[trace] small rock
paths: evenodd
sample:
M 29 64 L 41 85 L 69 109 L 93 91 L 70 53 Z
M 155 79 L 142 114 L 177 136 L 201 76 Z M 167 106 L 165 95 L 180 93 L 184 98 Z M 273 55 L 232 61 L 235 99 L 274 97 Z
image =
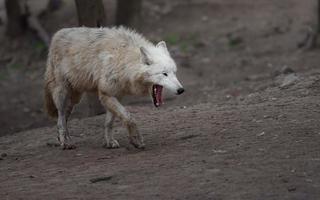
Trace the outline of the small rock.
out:
M 216 153 L 226 153 L 228 151 L 224 150 L 218 150 L 214 149 L 213 152 Z
M 193 45 L 197 48 L 202 48 L 208 45 L 209 44 L 205 41 L 200 40 L 198 41 Z
M 244 101 L 246 99 L 242 96 L 241 96 L 238 98 L 240 101 Z
M 284 74 L 288 74 L 295 73 L 295 71 L 291 68 L 287 66 L 285 66 L 281 69 L 281 73 Z
M 98 160 L 111 159 L 113 157 L 111 156 L 107 156 L 98 158 L 96 159 Z
M 25 107 L 24 109 L 23 107 L 23 112 L 28 113 L 32 110 L 31 109 L 27 107 Z
M 202 16 L 201 20 L 204 21 L 208 21 L 208 16 Z
M 234 47 L 238 46 L 243 43 L 244 43 L 244 41 L 242 37 L 233 35 L 232 34 L 228 34 L 227 36 L 228 42 L 230 47 Z
M 215 168 L 213 169 L 208 169 L 209 172 L 214 173 L 220 173 L 221 171 L 221 169 Z
M 284 77 L 282 82 L 280 86 L 282 88 L 289 86 L 293 84 L 299 80 L 299 77 L 297 75 L 293 74 L 289 74 Z
M 257 134 L 258 137 L 265 135 L 265 132 L 260 132 L 262 133 Z
M 179 139 L 184 140 L 190 139 L 196 137 L 200 136 L 199 135 L 195 135 L 191 134 L 191 135 L 184 136 Z
M 211 61 L 211 59 L 207 57 L 201 59 L 201 63 L 206 64 L 210 63 Z
M 291 186 L 287 188 L 289 192 L 297 191 L 296 190 L 297 188 L 293 186 Z
M 58 143 L 54 143 L 48 142 L 45 144 L 49 147 L 60 147 L 60 144 Z
M 245 77 L 245 80 L 248 81 L 255 81 L 262 80 L 264 77 L 260 75 L 252 75 Z
M 11 102 L 15 104 L 19 103 L 19 99 L 15 98 L 12 98 Z
M 104 176 L 106 177 L 101 177 L 90 179 L 91 184 L 92 183 L 95 183 L 104 181 L 108 181 L 112 179 L 112 176 Z

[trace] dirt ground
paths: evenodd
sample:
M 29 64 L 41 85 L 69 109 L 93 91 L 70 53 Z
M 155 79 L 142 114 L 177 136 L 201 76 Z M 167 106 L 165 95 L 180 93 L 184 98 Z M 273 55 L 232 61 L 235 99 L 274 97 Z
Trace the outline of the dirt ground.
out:
M 180 78 L 186 90 L 183 96 L 176 97 L 168 94 L 164 106 L 159 109 L 153 108 L 149 99 L 126 99 L 127 106 L 137 120 L 141 133 L 145 136 L 146 150 L 138 150 L 129 145 L 126 131 L 117 120 L 116 125 L 116 136 L 122 148 L 112 150 L 102 148 L 102 140 L 104 115 L 87 118 L 85 101 L 77 108 L 69 125 L 72 137 L 77 146 L 76 150 L 64 151 L 55 146 L 56 128 L 53 122 L 47 119 L 42 108 L 42 80 L 46 56 L 46 49 L 31 33 L 20 39 L 10 40 L 0 36 L 0 123 L 1 129 L 0 148 L 0 196 L 4 199 L 197 199 L 229 200 L 234 199 L 252 200 L 259 199 L 320 200 L 320 122 L 320 50 L 305 51 L 297 48 L 297 44 L 303 39 L 305 31 L 312 22 L 313 1 L 285 0 L 236 1 L 210 0 L 167 1 L 154 0 L 144 2 L 143 20 L 138 24 L 139 30 L 153 41 L 165 39 L 178 65 Z M 40 18 L 51 34 L 59 28 L 76 25 L 74 5 L 68 1 L 61 10 L 46 15 Z M 112 5 L 109 14 L 112 22 Z M 5 27 L 0 26 L 1 34 Z

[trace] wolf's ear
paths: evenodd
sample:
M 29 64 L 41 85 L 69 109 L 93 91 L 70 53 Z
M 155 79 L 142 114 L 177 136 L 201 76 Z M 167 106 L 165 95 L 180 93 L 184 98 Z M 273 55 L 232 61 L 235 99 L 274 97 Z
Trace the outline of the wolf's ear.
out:
M 162 49 L 168 54 L 169 54 L 169 52 L 166 45 L 165 41 L 160 41 L 156 46 L 157 48 L 161 48 Z
M 158 48 L 162 48 L 167 49 L 167 47 L 165 41 L 161 41 L 155 46 Z
M 152 64 L 152 60 L 150 58 L 148 50 L 144 47 L 140 47 L 141 57 L 143 63 L 147 65 L 151 65 Z

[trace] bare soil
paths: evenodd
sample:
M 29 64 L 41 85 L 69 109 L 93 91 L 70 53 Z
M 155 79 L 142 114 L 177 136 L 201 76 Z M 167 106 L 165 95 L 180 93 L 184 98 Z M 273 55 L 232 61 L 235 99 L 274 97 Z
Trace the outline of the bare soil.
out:
M 298 49 L 297 44 L 303 39 L 306 28 L 311 22 L 314 3 L 296 0 L 225 1 L 221 0 L 167 1 L 145 1 L 144 6 L 143 21 L 139 23 L 139 30 L 154 41 L 165 38 L 179 67 L 179 74 L 187 92 L 178 98 L 168 94 L 164 106 L 159 109 L 153 108 L 149 99 L 125 99 L 127 106 L 137 120 L 141 133 L 145 136 L 146 150 L 138 150 L 129 145 L 126 131 L 117 120 L 116 125 L 116 136 L 122 148 L 112 150 L 102 148 L 102 140 L 104 115 L 84 119 L 86 107 L 84 101 L 76 110 L 73 118 L 69 123 L 70 131 L 77 148 L 69 151 L 63 151 L 56 145 L 56 127 L 44 116 L 42 106 L 42 79 L 46 57 L 45 49 L 31 33 L 20 39 L 10 40 L 1 37 L 0 56 L 0 124 L 1 128 L 0 147 L 0 196 L 4 199 L 213 199 L 221 200 L 238 199 L 250 200 L 257 199 L 320 199 L 320 145 L 320 85 L 320 50 L 305 51 Z M 72 4 L 66 3 L 62 10 L 40 18 L 52 33 L 58 28 L 76 25 Z M 54 22 L 55 17 L 59 19 L 68 16 L 67 21 Z

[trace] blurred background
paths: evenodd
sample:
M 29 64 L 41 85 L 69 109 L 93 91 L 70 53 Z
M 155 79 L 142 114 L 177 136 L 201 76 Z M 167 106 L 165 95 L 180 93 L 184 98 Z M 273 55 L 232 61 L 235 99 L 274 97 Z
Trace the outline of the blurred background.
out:
M 172 55 L 178 64 L 179 74 L 187 91 L 184 98 L 175 98 L 168 96 L 167 105 L 183 107 L 208 102 L 221 104 L 231 99 L 240 101 L 252 93 L 262 91 L 277 84 L 286 84 L 282 78 L 289 74 L 297 72 L 302 73 L 316 70 L 319 64 L 319 52 L 317 48 L 317 42 L 319 15 L 319 8 L 317 0 L 302 1 L 298 0 L 177 0 L 94 0 L 90 1 L 82 0 L 0 0 L 0 135 L 5 135 L 33 128 L 47 126 L 53 123 L 44 115 L 43 102 L 43 75 L 45 70 L 47 54 L 51 36 L 58 30 L 65 27 L 86 26 L 93 27 L 123 25 L 136 29 L 153 42 L 165 40 Z M 83 117 L 89 115 L 84 105 L 82 110 L 77 108 L 73 117 Z M 145 100 L 135 100 L 126 102 L 133 106 L 141 106 L 145 105 Z M 291 76 L 286 81 L 294 81 L 297 77 Z

